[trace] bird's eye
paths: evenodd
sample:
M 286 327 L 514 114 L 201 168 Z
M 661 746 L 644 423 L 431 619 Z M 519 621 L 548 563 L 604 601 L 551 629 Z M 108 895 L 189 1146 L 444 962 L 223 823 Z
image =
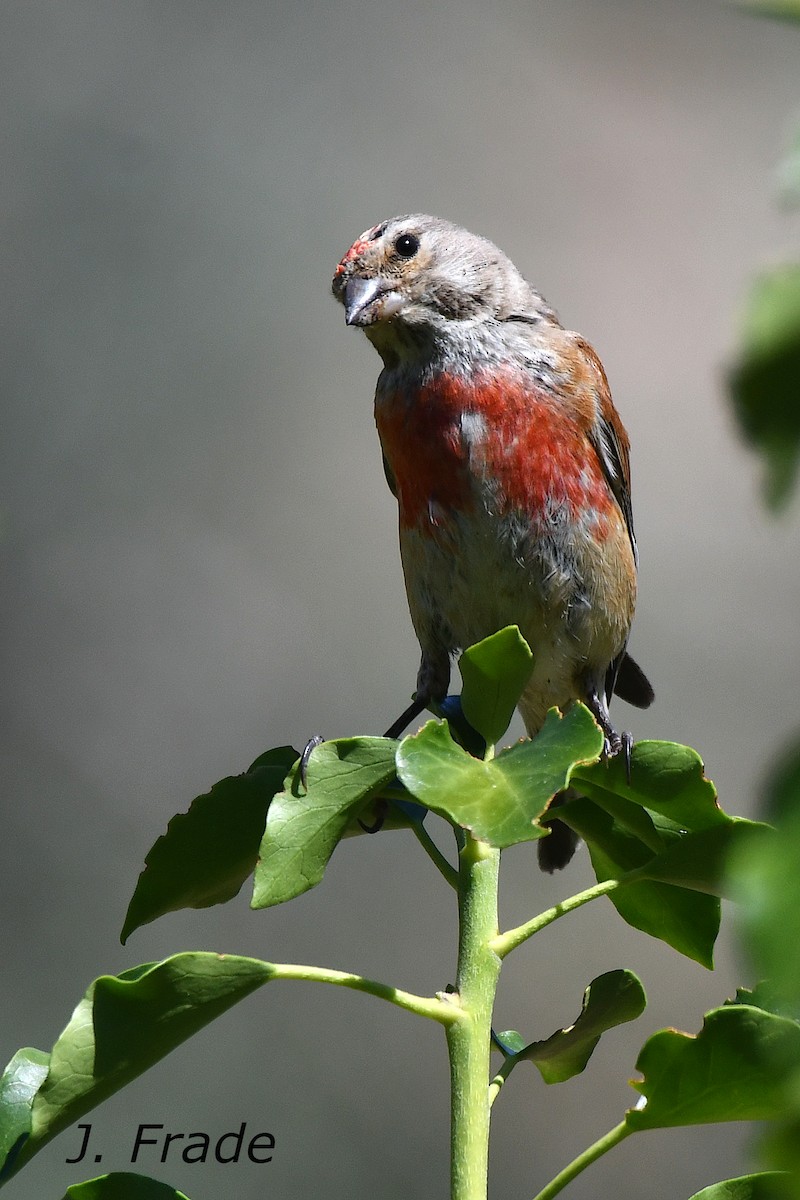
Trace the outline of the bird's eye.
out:
M 397 254 L 404 258 L 411 258 L 418 252 L 420 244 L 418 238 L 411 234 L 403 234 L 398 237 L 394 244 L 394 248 Z

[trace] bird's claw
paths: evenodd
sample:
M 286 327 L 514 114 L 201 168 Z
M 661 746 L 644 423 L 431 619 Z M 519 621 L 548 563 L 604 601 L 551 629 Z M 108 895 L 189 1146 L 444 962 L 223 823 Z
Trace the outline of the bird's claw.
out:
M 358 817 L 358 823 L 364 832 L 368 834 L 374 834 L 380 831 L 385 821 L 388 808 L 388 802 L 384 799 L 380 799 L 376 802 L 375 809 L 375 818 L 370 826 Z
M 422 713 L 427 705 L 427 699 L 417 696 L 401 715 L 395 720 L 383 736 L 394 739 L 399 738 L 409 723 Z M 313 751 L 326 740 L 320 735 L 313 735 L 306 743 L 301 754 L 299 762 L 299 778 L 303 787 L 307 787 L 307 774 L 309 762 Z M 381 827 L 385 818 L 385 814 L 381 814 L 372 828 L 361 823 L 366 832 L 377 832 Z
M 606 732 L 603 753 L 603 760 L 608 761 L 621 753 L 624 757 L 626 782 L 630 787 L 631 781 L 631 757 L 633 744 L 633 738 L 631 732 L 625 731 L 621 734 L 612 729 Z
M 633 735 L 628 731 L 624 731 L 621 736 L 622 747 L 621 748 L 624 755 L 626 782 L 629 787 L 631 784 L 631 759 L 633 744 Z
M 307 787 L 307 772 L 310 759 L 314 749 L 323 743 L 324 739 L 321 735 L 313 735 L 307 742 L 301 754 L 299 762 L 299 778 L 304 788 Z

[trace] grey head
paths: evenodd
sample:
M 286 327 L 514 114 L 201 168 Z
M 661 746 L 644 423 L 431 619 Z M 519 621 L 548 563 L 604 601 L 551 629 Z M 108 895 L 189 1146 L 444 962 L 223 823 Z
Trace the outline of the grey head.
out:
M 516 322 L 529 325 L 558 324 L 555 314 L 497 245 L 446 220 L 422 213 L 395 217 L 369 229 L 357 239 L 337 267 L 332 286 L 334 296 L 344 305 L 347 324 L 361 327 L 387 364 L 458 334 L 458 330 L 477 332 L 477 328 Z

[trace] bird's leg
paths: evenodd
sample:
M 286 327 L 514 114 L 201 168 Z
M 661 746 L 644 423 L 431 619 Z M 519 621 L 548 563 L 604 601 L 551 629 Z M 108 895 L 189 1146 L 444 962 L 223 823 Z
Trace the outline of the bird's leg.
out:
M 389 738 L 398 738 L 410 723 L 418 717 L 429 705 L 431 701 L 442 702 L 446 696 L 450 675 L 449 654 L 445 651 L 423 651 L 417 679 L 417 688 L 412 702 L 389 727 L 383 736 Z
M 399 737 L 410 723 L 423 712 L 427 705 L 427 700 L 416 693 L 412 702 L 394 722 L 390 726 L 383 735 L 385 737 L 395 739 Z
M 599 689 L 595 681 L 590 680 L 584 697 L 584 701 L 603 732 L 605 738 L 603 756 L 607 760 L 622 752 L 624 756 L 626 779 L 629 784 L 631 780 L 631 754 L 633 739 L 630 732 L 618 733 L 612 723 L 609 715 L 607 702 L 604 691 Z
M 424 711 L 435 696 L 444 699 L 449 681 L 450 672 L 449 657 L 445 651 L 443 659 L 441 654 L 429 654 L 423 651 L 417 682 L 417 690 L 411 704 L 404 711 L 389 727 L 383 736 L 389 738 L 398 738 L 410 723 Z M 379 806 L 375 820 L 370 826 L 359 820 L 362 829 L 371 834 L 379 832 L 384 823 L 388 806 L 385 800 Z
M 417 680 L 417 689 L 413 701 L 389 727 L 383 735 L 387 738 L 399 738 L 408 725 L 426 709 L 432 699 L 445 699 L 450 675 L 449 653 L 436 650 L 432 652 L 423 652 Z M 307 787 L 307 772 L 309 760 L 315 748 L 325 740 L 321 735 L 313 735 L 306 743 L 300 757 L 299 774 L 302 785 Z M 369 828 L 360 822 L 365 831 L 371 833 L 379 831 L 385 818 L 385 813 L 379 815 L 373 825 Z

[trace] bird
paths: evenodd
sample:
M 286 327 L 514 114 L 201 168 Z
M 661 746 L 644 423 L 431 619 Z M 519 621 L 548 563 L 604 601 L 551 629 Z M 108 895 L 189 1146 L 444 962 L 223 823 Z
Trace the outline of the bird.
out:
M 612 401 L 606 374 L 596 351 L 581 335 L 565 328 L 547 302 L 494 243 L 447 220 L 426 214 L 409 214 L 382 221 L 360 235 L 337 265 L 331 291 L 344 307 L 346 324 L 361 329 L 384 363 L 375 391 L 374 411 L 387 482 L 398 503 L 400 553 L 410 614 L 421 652 L 413 713 L 444 701 L 454 655 L 508 625 L 517 625 L 533 652 L 533 669 L 518 706 L 529 737 L 538 733 L 549 709 L 584 702 L 603 731 L 606 758 L 623 751 L 630 762 L 631 735 L 617 733 L 608 712 L 612 693 L 643 709 L 655 698 L 648 678 L 626 650 L 636 602 L 638 560 L 631 504 L 629 438 Z M 539 864 L 549 872 L 569 861 L 577 840 L 553 815 L 550 836 L 539 841 Z

